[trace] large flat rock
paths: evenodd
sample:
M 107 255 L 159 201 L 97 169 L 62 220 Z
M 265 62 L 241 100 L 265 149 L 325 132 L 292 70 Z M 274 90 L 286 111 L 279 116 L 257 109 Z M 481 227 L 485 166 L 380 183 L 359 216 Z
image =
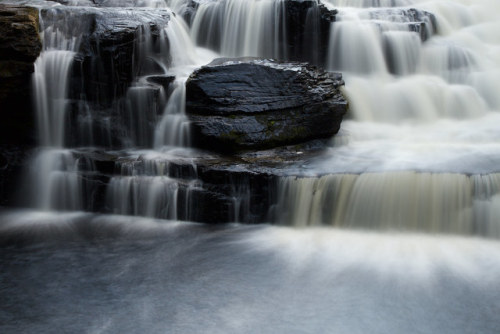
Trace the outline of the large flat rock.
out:
M 329 73 L 304 63 L 284 63 L 267 60 L 253 59 L 219 59 L 193 73 L 186 83 L 186 111 L 192 123 L 194 145 L 217 152 L 230 152 L 268 148 L 304 142 L 315 139 L 329 138 L 338 132 L 342 118 L 347 110 L 347 103 L 339 89 L 343 84 L 340 73 Z

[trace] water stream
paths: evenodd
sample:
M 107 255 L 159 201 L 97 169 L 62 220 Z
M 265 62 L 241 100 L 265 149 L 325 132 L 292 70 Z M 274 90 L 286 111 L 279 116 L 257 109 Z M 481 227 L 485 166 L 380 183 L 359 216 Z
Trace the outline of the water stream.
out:
M 291 35 L 286 0 L 229 0 L 203 1 L 194 9 L 190 0 L 144 1 L 67 1 L 64 6 L 39 0 L 25 1 L 41 8 L 41 33 L 44 49 L 36 63 L 33 81 L 39 142 L 25 179 L 27 209 L 0 211 L 0 333 L 53 331 L 99 333 L 497 333 L 500 326 L 500 104 L 500 3 L 495 0 L 322 0 L 326 8 L 339 10 L 326 39 L 318 36 L 320 8 L 315 4 L 307 10 L 300 51 L 289 46 Z M 257 227 L 236 222 L 249 212 L 251 190 L 240 178 L 225 186 L 232 189 L 226 218 L 236 223 L 219 226 L 193 223 L 200 192 L 205 191 L 195 160 L 201 154 L 190 146 L 189 123 L 185 114 L 185 82 L 192 71 L 218 57 L 255 56 L 288 60 L 299 56 L 343 74 L 350 111 L 339 132 L 322 155 L 282 171 L 276 186 L 276 201 L 269 209 L 269 220 Z M 86 88 L 83 76 L 74 75 L 90 56 L 94 75 L 107 77 L 99 64 L 107 54 L 83 54 L 82 47 L 100 45 L 93 34 L 84 33 L 88 17 L 95 17 L 126 34 L 127 20 L 138 21 L 128 84 Z M 109 175 L 104 178 L 86 152 L 112 157 Z M 172 166 L 180 159 L 186 164 L 182 172 Z

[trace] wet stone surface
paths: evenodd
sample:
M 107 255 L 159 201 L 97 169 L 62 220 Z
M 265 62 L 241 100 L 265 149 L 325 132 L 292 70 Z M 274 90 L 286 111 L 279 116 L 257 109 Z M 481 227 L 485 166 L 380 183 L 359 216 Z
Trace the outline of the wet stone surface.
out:
M 328 138 L 338 132 L 343 115 L 347 112 L 347 103 L 339 89 L 343 82 L 339 73 L 328 73 L 315 67 L 302 63 L 284 63 L 267 60 L 242 58 L 235 59 L 219 59 L 193 73 L 186 83 L 186 111 L 192 123 L 195 146 L 218 152 L 233 152 L 269 148 L 300 143 L 315 139 Z

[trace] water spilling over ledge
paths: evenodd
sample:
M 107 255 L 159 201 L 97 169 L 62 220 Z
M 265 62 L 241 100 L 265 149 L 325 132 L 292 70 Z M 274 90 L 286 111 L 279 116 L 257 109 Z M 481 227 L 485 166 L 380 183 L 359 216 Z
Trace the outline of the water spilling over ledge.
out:
M 478 53 L 493 42 L 485 27 L 495 27 L 495 17 L 480 6 L 468 11 L 465 5 L 433 5 L 426 2 L 363 2 L 348 4 L 342 2 L 250 1 L 227 0 L 204 2 L 119 1 L 23 2 L 39 9 L 43 52 L 35 63 L 34 92 L 40 145 L 45 147 L 31 165 L 26 189 L 34 184 L 30 205 L 48 210 L 85 210 L 203 221 L 281 222 L 291 224 L 315 224 L 324 219 L 310 221 L 278 204 L 287 202 L 286 180 L 304 176 L 355 175 L 377 179 L 373 184 L 391 183 L 402 189 L 400 175 L 418 175 L 412 191 L 431 199 L 436 187 L 447 197 L 447 174 L 467 179 L 471 176 L 488 177 L 497 173 L 496 112 L 500 105 L 489 87 L 495 87 L 497 80 L 492 74 L 500 67 L 493 53 Z M 229 143 L 221 140 L 241 130 L 251 139 L 257 128 L 238 114 L 249 108 L 247 99 L 223 122 L 224 126 L 236 122 L 233 128 L 212 138 L 203 137 L 201 127 L 214 128 L 209 118 L 193 106 L 205 106 L 207 100 L 195 100 L 206 93 L 186 93 L 186 81 L 191 72 L 220 56 L 252 56 L 305 60 L 343 72 L 347 84 L 340 88 L 349 101 L 350 116 L 335 139 L 323 152 L 307 144 L 269 152 L 237 154 L 233 159 L 221 156 L 218 163 L 204 162 L 204 155 L 185 148 L 193 144 L 214 151 L 230 152 Z M 120 172 L 121 160 L 142 163 L 149 160 L 138 152 L 152 150 L 157 154 L 150 163 L 169 164 L 173 157 L 180 172 L 164 171 L 148 175 L 136 168 L 131 175 Z M 442 233 L 457 233 L 448 218 L 470 208 L 470 204 L 458 204 L 437 219 Z M 408 227 L 401 220 L 396 224 L 403 230 L 415 225 L 418 214 L 403 205 L 395 211 L 388 206 L 387 217 L 407 215 Z M 230 78 L 226 89 L 217 97 L 226 107 L 241 94 L 236 81 Z M 184 171 L 191 164 L 227 173 L 223 178 Z M 350 200 L 339 206 L 334 199 L 328 216 L 335 216 L 356 207 Z M 379 229 L 382 223 L 357 222 L 357 218 L 341 218 L 351 226 Z M 274 119 L 266 121 L 264 132 L 278 131 L 281 123 Z M 313 72 L 309 92 L 327 91 L 313 82 L 321 76 Z M 264 75 L 248 85 L 257 87 L 263 79 L 277 80 L 277 75 Z M 280 107 L 290 118 L 298 113 L 287 104 Z M 468 228 L 470 234 L 486 234 L 491 228 Z M 303 93 L 281 99 L 288 103 L 304 99 Z M 212 219 L 192 213 L 197 210 L 209 213 L 213 205 Z M 304 196 L 313 198 L 316 191 L 305 186 Z M 432 187 L 425 184 L 426 174 L 437 180 Z M 298 139 L 282 142 L 273 139 L 273 145 L 294 144 Z M 424 223 L 417 229 L 430 232 L 437 230 Z M 311 127 L 318 137 L 324 137 L 317 124 Z M 269 192 L 263 205 L 258 205 L 263 192 Z M 187 83 L 190 88 L 197 78 L 195 73 Z M 293 192 L 302 192 L 299 180 Z M 379 206 L 369 195 L 370 206 Z M 299 134 L 303 122 L 294 127 Z M 252 77 L 247 73 L 236 73 L 246 78 Z M 185 116 L 186 100 L 190 114 Z M 293 87 L 284 82 L 278 86 Z
M 421 231 L 470 235 L 474 234 L 497 238 L 500 236 L 497 222 L 499 193 L 499 174 L 477 175 L 468 176 L 459 174 L 436 174 L 407 172 L 379 173 L 364 173 L 359 175 L 343 174 L 324 176 L 318 179 L 312 178 L 299 178 L 291 177 L 281 180 L 280 189 L 282 193 L 278 196 L 281 200 L 275 209 L 279 213 L 284 212 L 288 214 L 279 217 L 283 224 L 288 224 L 292 219 L 292 224 L 297 226 L 318 225 L 397 231 Z
M 404 188 L 398 180 L 401 174 L 418 175 L 412 190 L 421 189 L 422 195 L 432 199 L 433 188 L 419 183 L 430 174 L 445 198 L 449 173 L 465 179 L 475 175 L 487 178 L 497 172 L 496 113 L 499 103 L 488 87 L 494 87 L 497 79 L 485 72 L 499 69 L 493 54 L 479 55 L 480 41 L 491 42 L 483 27 L 495 25 L 494 16 L 487 15 L 478 7 L 469 12 L 464 5 L 439 6 L 423 2 L 363 2 L 348 4 L 342 2 L 244 1 L 227 0 L 207 2 L 111 1 L 27 2 L 39 9 L 43 51 L 35 65 L 34 88 L 38 113 L 38 134 L 41 146 L 46 147 L 30 165 L 31 175 L 24 184 L 35 184 L 30 205 L 48 210 L 85 210 L 203 221 L 281 222 L 287 224 L 316 224 L 323 219 L 311 221 L 279 204 L 287 202 L 286 180 L 304 176 L 351 175 L 367 176 Z M 255 154 L 247 153 L 205 161 L 206 156 L 184 148 L 193 144 L 212 150 L 230 152 L 226 142 L 201 136 L 200 126 L 213 127 L 205 115 L 193 110 L 197 96 L 186 94 L 185 83 L 191 72 L 219 56 L 253 56 L 305 60 L 343 72 L 347 85 L 341 89 L 350 102 L 350 119 L 345 121 L 339 134 L 323 153 L 312 145 L 299 146 Z M 139 166 L 145 163 L 175 165 L 177 170 L 145 174 L 140 167 L 130 175 L 119 170 L 123 160 Z M 220 124 L 234 123 L 252 139 L 256 128 L 235 113 Z M 401 220 L 396 224 L 403 230 L 415 226 L 416 212 L 400 208 L 387 216 L 409 216 L 407 227 Z M 318 204 L 334 208 L 327 215 L 334 216 L 357 206 L 349 201 L 340 206 L 335 202 Z M 343 218 L 349 226 L 379 229 L 382 223 L 355 222 L 359 219 Z M 190 164 L 218 172 L 201 174 L 188 172 Z M 276 119 L 265 122 L 265 134 L 280 127 Z M 156 151 L 151 162 L 139 151 Z M 313 198 L 316 191 L 305 186 L 304 196 Z M 454 226 L 444 214 L 439 226 Z M 303 100 L 303 94 L 296 93 L 285 101 Z M 436 229 L 444 233 L 457 233 L 453 227 Z M 221 93 L 237 96 L 238 88 L 232 88 Z M 465 210 L 458 203 L 450 217 Z M 484 229 L 472 228 L 469 233 L 487 234 Z M 424 223 L 417 230 L 437 231 Z M 216 136 L 234 136 L 234 128 Z M 236 98 L 220 96 L 223 105 Z M 311 82 L 309 91 L 322 91 Z M 227 172 L 223 179 L 214 176 L 220 171 Z M 186 98 L 190 115 L 185 116 Z M 246 99 L 238 110 L 246 110 Z M 267 191 L 264 202 L 258 199 Z M 296 114 L 288 106 L 289 115 Z
M 364 0 L 354 1 L 332 0 L 140 0 L 25 0 L 0 4 L 0 61 L 0 110 L 2 117 L 0 139 L 0 205 L 18 206 L 0 211 L 0 329 L 2 333 L 66 331 L 163 333 L 167 332 L 280 333 L 301 332 L 366 333 L 496 333 L 499 327 L 500 265 L 498 261 L 500 229 L 500 118 L 499 4 L 494 0 Z M 203 94 L 193 97 L 189 81 L 215 58 L 258 57 L 257 62 L 297 68 L 316 66 L 306 90 L 326 94 L 278 94 L 280 100 L 301 110 L 332 94 L 347 98 L 349 110 L 336 136 L 321 135 L 318 124 L 311 129 L 320 139 L 305 142 L 301 140 L 234 150 L 201 138 L 196 126 L 209 124 L 203 112 L 192 112 L 193 102 Z M 256 71 L 237 73 L 227 66 L 228 73 L 240 77 L 226 81 L 228 88 L 219 98 L 223 106 L 240 105 L 223 123 L 234 123 L 249 105 L 242 95 L 260 90 L 254 105 L 272 107 L 271 90 L 252 77 Z M 297 75 L 278 81 L 278 72 L 266 77 L 283 91 L 297 84 Z M 300 111 L 274 107 L 291 119 Z M 237 123 L 251 137 L 252 122 Z M 323 76 L 331 76 L 335 94 L 331 92 Z M 268 129 L 277 129 L 276 120 L 265 122 Z M 239 86 L 245 80 L 252 89 Z M 320 128 L 332 126 L 324 120 Z

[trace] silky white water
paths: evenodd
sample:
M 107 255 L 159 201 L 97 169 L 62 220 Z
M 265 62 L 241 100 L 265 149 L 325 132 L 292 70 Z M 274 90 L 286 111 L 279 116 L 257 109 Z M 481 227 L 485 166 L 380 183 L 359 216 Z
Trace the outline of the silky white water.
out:
M 388 228 L 490 235 L 496 235 L 494 213 L 497 206 L 494 193 L 487 196 L 487 218 L 477 218 L 483 200 L 467 185 L 473 176 L 482 187 L 482 179 L 492 183 L 500 162 L 499 125 L 500 96 L 494 87 L 500 87 L 500 40 L 497 35 L 499 5 L 491 1 L 372 1 L 346 2 L 324 1 L 328 8 L 337 8 L 336 22 L 331 24 L 327 57 L 324 61 L 329 70 L 342 71 L 346 82 L 344 92 L 350 104 L 350 111 L 331 147 L 321 158 L 306 164 L 296 173 L 305 176 L 330 175 L 332 179 L 357 178 L 355 190 L 365 196 L 351 198 L 351 187 L 338 195 L 346 201 L 340 204 L 316 195 L 317 188 L 309 185 L 320 181 L 289 177 L 281 182 L 283 186 L 272 216 L 281 223 L 299 225 L 322 224 L 370 228 Z M 173 148 L 190 146 L 189 123 L 185 115 L 185 82 L 191 71 L 217 57 L 216 53 L 197 46 L 209 47 L 224 56 L 253 56 L 287 58 L 283 42 L 287 37 L 285 13 L 287 4 L 282 1 L 250 1 L 228 0 L 201 3 L 192 17 L 189 25 L 172 12 L 168 25 L 160 31 L 160 47 L 153 45 L 150 28 L 143 27 L 137 43 L 140 61 L 153 60 L 163 71 L 162 75 L 175 75 L 175 82 L 163 93 L 168 100 L 158 115 L 151 111 L 157 106 L 151 101 L 147 77 L 137 79 L 127 94 L 130 117 L 129 146 L 152 147 L 161 155 Z M 47 45 L 61 49 L 43 53 L 36 71 L 42 115 L 59 110 L 56 116 L 40 116 L 40 128 L 46 145 L 64 146 L 64 104 L 72 52 L 80 36 L 64 37 L 57 29 L 48 26 L 45 33 Z M 114 177 L 107 192 L 111 211 L 172 218 L 177 215 L 159 213 L 165 204 L 161 193 L 169 193 L 164 174 L 148 175 L 159 179 L 150 181 Z M 187 1 L 171 1 L 165 3 L 179 13 L 189 10 Z M 446 204 L 455 185 L 458 193 L 470 199 Z M 60 86 L 50 95 L 43 80 L 56 80 Z M 47 189 L 60 189 L 47 183 L 52 178 L 48 170 L 39 185 L 48 184 Z M 325 182 L 326 192 L 340 192 L 335 182 Z M 76 171 L 56 170 L 58 180 L 64 175 L 75 177 Z M 435 199 L 421 207 L 414 204 L 415 198 Z M 444 208 L 433 215 L 429 207 L 441 202 Z M 148 197 L 148 208 L 139 208 L 140 197 Z M 77 189 L 77 179 L 68 179 L 68 189 Z M 59 55 L 66 60 L 57 62 L 44 60 Z M 295 206 L 296 198 L 314 199 Z M 392 194 L 405 194 L 395 204 Z M 235 213 L 242 199 L 235 195 Z M 131 195 L 138 192 L 134 188 L 150 195 Z M 424 23 L 415 27 L 414 19 Z M 59 198 L 52 194 L 43 198 Z M 176 202 L 178 196 L 170 196 Z M 429 212 L 422 216 L 419 211 Z
M 288 58 L 283 48 L 280 44 L 286 37 L 285 20 L 282 16 L 285 0 L 266 0 L 258 1 L 230 0 L 227 1 L 201 2 L 192 23 L 191 34 L 194 41 L 199 44 L 217 50 L 222 56 L 233 57 L 249 56 L 270 57 L 282 59 Z
M 281 216 L 282 223 L 286 224 L 293 220 L 292 224 L 301 226 L 308 225 L 327 225 L 341 227 L 374 229 L 382 230 L 419 231 L 439 233 L 451 233 L 469 235 L 477 234 L 496 238 L 500 237 L 500 227 L 498 223 L 498 214 L 500 210 L 500 181 L 499 174 L 478 175 L 417 173 L 413 172 L 394 172 L 388 173 L 338 174 L 325 176 L 318 179 L 312 178 L 297 179 L 292 177 L 281 181 L 281 201 L 275 210 L 289 213 Z
M 498 238 L 498 181 L 496 176 L 500 165 L 500 105 L 495 87 L 500 87 L 500 42 L 497 32 L 500 28 L 499 3 L 492 1 L 361 1 L 357 2 L 327 1 L 340 12 L 331 28 L 328 65 L 331 70 L 342 71 L 346 82 L 344 91 L 350 105 L 350 119 L 343 122 L 341 132 L 334 141 L 328 155 L 310 166 L 303 175 L 334 174 L 320 179 L 289 178 L 282 183 L 282 201 L 287 203 L 283 222 L 293 219 L 295 225 L 324 224 L 360 228 L 416 230 L 488 235 Z M 432 36 L 424 41 L 417 32 L 402 30 L 397 10 L 406 10 L 409 6 L 435 14 L 436 30 Z M 488 196 L 476 191 L 478 187 L 496 189 Z M 383 8 L 396 5 L 401 7 Z
M 170 96 L 161 118 L 156 127 L 154 135 L 154 147 L 158 149 L 163 146 L 188 147 L 190 143 L 190 138 L 189 123 L 185 113 L 185 104 L 186 94 L 185 83 L 189 75 L 194 69 L 207 63 L 216 57 L 216 54 L 208 50 L 197 48 L 190 38 L 187 26 L 182 19 L 178 19 L 173 15 L 171 20 L 165 30 L 170 46 L 171 64 L 171 73 L 176 76 Z
M 181 21 L 181 13 L 190 11 L 189 0 L 99 1 L 73 0 L 71 4 L 115 6 L 144 6 L 143 12 L 167 5 L 177 14 L 158 35 L 163 43 L 155 46 L 148 26 L 139 29 L 138 59 L 159 69 L 155 76 L 177 76 L 169 89 L 151 87 L 148 75 L 136 77 L 123 97 L 124 117 L 130 117 L 121 152 L 111 151 L 111 131 L 104 147 L 87 147 L 98 135 L 91 126 L 93 106 L 88 105 L 88 130 L 73 144 L 85 146 L 109 174 L 94 176 L 94 167 L 81 150 L 68 148 L 68 137 L 74 135 L 64 122 L 70 72 L 75 50 L 54 37 L 53 50 L 45 49 L 37 63 L 35 77 L 41 111 L 39 119 L 42 150 L 30 164 L 33 178 L 26 178 L 36 210 L 17 210 L 0 214 L 0 333 L 88 332 L 100 333 L 498 333 L 500 309 L 500 149 L 500 68 L 499 1 L 425 0 L 327 0 L 339 13 L 331 28 L 328 58 L 323 61 L 332 70 L 343 71 L 351 112 L 324 155 L 285 170 L 270 217 L 283 226 L 227 224 L 220 227 L 186 222 L 199 205 L 192 194 L 203 188 L 192 150 L 188 150 L 189 133 L 184 112 L 184 83 L 190 72 L 217 55 L 198 46 L 209 47 L 222 55 L 286 57 L 280 42 L 287 33 L 275 15 L 282 15 L 284 1 L 227 0 L 202 2 L 189 27 Z M 411 7 L 430 11 L 435 17 L 436 31 L 410 31 L 399 11 Z M 247 210 L 250 190 L 243 182 L 230 183 L 234 212 L 227 213 L 235 220 Z M 89 179 L 101 185 L 106 214 L 85 212 Z M 169 167 L 182 157 L 188 170 L 181 181 Z M 151 99 L 151 93 L 160 92 L 159 104 Z M 117 160 L 98 160 L 110 152 Z

